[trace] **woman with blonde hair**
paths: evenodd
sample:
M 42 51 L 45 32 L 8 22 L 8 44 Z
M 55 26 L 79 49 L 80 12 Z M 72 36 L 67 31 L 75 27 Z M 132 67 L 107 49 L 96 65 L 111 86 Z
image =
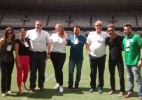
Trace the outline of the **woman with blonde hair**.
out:
M 11 77 L 14 65 L 14 53 L 13 55 L 14 48 L 15 34 L 13 28 L 9 27 L 8 26 L 5 30 L 4 35 L 4 39 L 3 37 L 0 41 L 0 58 L 1 74 L 1 88 L 2 96 L 6 96 L 6 91 L 9 94 L 11 94 Z
M 63 74 L 62 70 L 66 57 L 66 48 L 67 36 L 62 25 L 58 23 L 57 25 L 56 23 L 55 30 L 55 34 L 54 32 L 51 36 L 51 50 L 50 57 L 53 64 L 54 69 L 55 73 L 56 83 L 57 83 L 55 87 L 53 88 L 55 89 L 59 89 L 59 92 L 63 92 L 63 86 L 62 88 L 63 82 Z

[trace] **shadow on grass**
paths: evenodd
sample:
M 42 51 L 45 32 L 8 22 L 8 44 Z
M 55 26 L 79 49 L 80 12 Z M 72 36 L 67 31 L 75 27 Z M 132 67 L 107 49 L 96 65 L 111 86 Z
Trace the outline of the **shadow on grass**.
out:
M 67 87 L 64 88 L 65 90 L 64 94 L 74 93 L 75 94 L 84 94 L 85 91 L 89 91 L 89 88 L 85 87 L 80 87 L 78 88 L 80 89 L 76 90 L 73 88 L 69 90 L 68 89 Z
M 75 89 L 68 90 L 68 88 L 66 87 L 64 87 L 64 92 L 62 93 L 59 92 L 59 90 L 51 89 L 46 89 L 43 91 L 41 91 L 37 89 L 36 91 L 35 89 L 35 93 L 31 93 L 28 91 L 23 91 L 23 94 L 20 94 L 17 92 L 12 91 L 12 94 L 11 95 L 7 95 L 13 97 L 29 98 L 42 99 L 50 99 L 54 96 L 63 96 L 64 94 L 68 94 L 72 93 L 77 94 L 84 94 L 84 92 L 89 90 L 89 88 L 81 87 L 80 86 L 79 90 L 75 90 Z
M 43 99 L 50 99 L 54 97 L 52 96 L 63 96 L 65 94 L 76 94 L 81 95 L 85 93 L 83 92 L 88 92 L 89 94 L 89 89 L 91 88 L 87 87 L 79 87 L 79 90 L 76 90 L 73 88 L 70 90 L 69 91 L 67 87 L 64 87 L 64 92 L 62 93 L 59 92 L 59 90 L 51 89 L 45 89 L 44 91 L 36 90 L 35 89 L 35 93 L 29 93 L 29 91 L 24 91 L 23 94 L 18 94 L 18 92 L 13 92 L 13 94 L 7 96 L 15 97 L 28 98 L 40 99 L 38 100 Z M 110 88 L 103 88 L 103 93 L 106 93 L 104 92 L 108 93 L 110 90 Z M 134 92 L 134 97 L 138 97 L 138 93 L 136 92 Z M 118 94 L 119 92 L 119 90 L 116 90 L 114 94 Z M 97 92 L 97 88 L 96 90 L 93 92 Z M 127 92 L 124 93 L 127 94 Z
M 23 91 L 23 94 L 19 94 L 18 92 L 14 92 L 10 95 L 8 96 L 17 97 L 29 98 L 42 99 L 48 99 L 53 97 L 51 96 L 63 96 L 63 93 L 59 93 L 59 91 L 52 89 L 46 89 L 45 87 L 44 91 L 41 91 L 37 89 L 36 88 L 35 93 L 31 93 L 28 91 L 24 92 L 26 91 Z

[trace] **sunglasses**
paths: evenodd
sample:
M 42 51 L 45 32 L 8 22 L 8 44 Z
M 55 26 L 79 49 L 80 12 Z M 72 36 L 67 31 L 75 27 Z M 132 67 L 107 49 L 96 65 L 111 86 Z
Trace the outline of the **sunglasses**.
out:
M 94 25 L 97 26 L 103 26 L 101 25 Z
M 13 34 L 13 32 L 9 32 L 11 33 L 5 33 L 8 34 Z
M 108 32 L 113 32 L 115 30 L 108 30 Z
M 37 24 L 37 26 L 43 26 L 41 24 Z

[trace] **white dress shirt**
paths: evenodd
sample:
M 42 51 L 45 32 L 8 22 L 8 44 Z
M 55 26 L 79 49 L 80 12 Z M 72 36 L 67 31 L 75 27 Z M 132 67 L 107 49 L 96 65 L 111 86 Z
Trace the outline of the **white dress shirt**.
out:
M 30 47 L 31 51 L 35 52 L 39 51 L 40 52 L 46 51 L 47 49 L 47 45 L 49 42 L 50 38 L 50 34 L 47 32 L 43 30 L 39 31 L 41 32 L 36 32 L 36 30 L 34 29 L 27 31 L 26 37 L 30 38 L 31 49 Z

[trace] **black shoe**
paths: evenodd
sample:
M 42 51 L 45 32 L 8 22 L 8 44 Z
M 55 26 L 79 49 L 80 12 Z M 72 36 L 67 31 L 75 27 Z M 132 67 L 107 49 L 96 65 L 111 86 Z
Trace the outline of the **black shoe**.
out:
M 92 88 L 88 91 L 91 93 L 95 91 L 95 90 L 96 89 Z
M 79 90 L 78 86 L 75 86 L 75 90 Z
M 68 90 L 72 89 L 73 87 L 69 85 L 68 88 Z
M 101 87 L 98 87 L 98 93 L 101 94 L 103 93 L 103 91 Z

